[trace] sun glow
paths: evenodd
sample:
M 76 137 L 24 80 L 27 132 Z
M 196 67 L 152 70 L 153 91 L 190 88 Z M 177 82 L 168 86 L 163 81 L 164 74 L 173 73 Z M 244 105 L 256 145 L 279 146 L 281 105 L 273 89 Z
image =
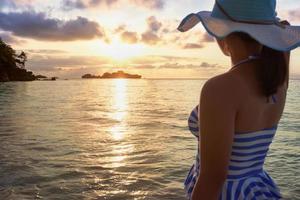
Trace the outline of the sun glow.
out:
M 127 44 L 123 42 L 118 39 L 114 39 L 110 44 L 106 44 L 105 49 L 105 54 L 110 57 L 116 61 L 120 62 L 125 61 L 133 57 L 140 56 L 142 56 L 144 52 L 144 46 L 141 44 Z

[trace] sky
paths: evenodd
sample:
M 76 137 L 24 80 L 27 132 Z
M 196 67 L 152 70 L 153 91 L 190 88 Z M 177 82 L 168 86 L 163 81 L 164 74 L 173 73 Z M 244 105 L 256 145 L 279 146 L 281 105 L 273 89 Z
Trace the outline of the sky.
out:
M 213 38 L 205 32 L 204 28 L 200 24 L 188 32 L 182 33 L 176 30 L 179 24 L 185 15 L 203 10 L 212 10 L 214 0 L 0 0 L 0 37 L 18 51 L 24 50 L 28 56 L 27 69 L 31 70 L 36 74 L 42 74 L 48 76 L 56 76 L 62 78 L 78 78 L 87 73 L 100 75 L 106 72 L 113 72 L 119 70 L 140 74 L 146 78 L 208 78 L 226 71 L 231 67 L 230 59 L 222 54 Z M 282 19 L 288 19 L 291 24 L 300 25 L 300 0 L 277 0 L 277 15 Z M 291 77 L 300 78 L 300 49 L 292 51 L 291 64 Z

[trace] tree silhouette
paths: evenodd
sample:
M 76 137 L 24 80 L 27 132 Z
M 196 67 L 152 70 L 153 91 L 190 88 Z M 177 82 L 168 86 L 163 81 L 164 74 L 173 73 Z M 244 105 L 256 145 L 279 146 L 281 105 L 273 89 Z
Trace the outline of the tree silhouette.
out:
M 21 53 L 15 57 L 15 60 L 17 64 L 17 66 L 23 69 L 25 69 L 25 64 L 27 60 L 27 56 L 25 52 L 23 51 L 21 51 Z
M 28 81 L 35 80 L 35 77 L 32 72 L 26 70 L 25 68 L 25 64 L 27 60 L 27 56 L 25 52 L 23 51 L 22 50 L 20 54 L 17 54 L 15 50 L 9 45 L 7 44 L 0 38 L 0 81 Z
M 13 49 L 8 45 L 3 42 L 1 38 L 0 39 L 0 66 L 7 68 L 12 68 L 17 67 L 16 64 L 15 60 L 16 54 L 15 50 Z

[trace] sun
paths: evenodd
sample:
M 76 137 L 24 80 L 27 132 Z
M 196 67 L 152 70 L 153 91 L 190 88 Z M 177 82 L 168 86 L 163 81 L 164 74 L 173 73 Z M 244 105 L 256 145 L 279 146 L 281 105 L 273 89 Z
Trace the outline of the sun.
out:
M 114 60 L 118 62 L 126 61 L 127 60 L 134 57 L 141 56 L 143 55 L 144 50 L 144 46 L 140 44 L 128 44 L 123 42 L 118 39 L 114 39 L 111 43 L 105 45 L 105 54 L 110 57 Z

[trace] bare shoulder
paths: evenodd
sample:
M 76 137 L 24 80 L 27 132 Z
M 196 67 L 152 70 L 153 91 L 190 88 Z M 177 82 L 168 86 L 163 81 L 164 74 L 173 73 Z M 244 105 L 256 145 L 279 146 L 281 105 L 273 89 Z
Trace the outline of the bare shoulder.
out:
M 229 73 L 226 73 L 219 75 L 212 78 L 207 81 L 204 85 L 201 92 L 201 98 L 205 98 L 210 101 L 214 100 L 215 99 L 216 101 L 220 100 L 225 101 L 229 103 L 236 103 L 239 101 L 239 97 L 241 97 L 243 92 L 243 87 L 241 83 L 241 81 L 239 77 L 233 74 Z

